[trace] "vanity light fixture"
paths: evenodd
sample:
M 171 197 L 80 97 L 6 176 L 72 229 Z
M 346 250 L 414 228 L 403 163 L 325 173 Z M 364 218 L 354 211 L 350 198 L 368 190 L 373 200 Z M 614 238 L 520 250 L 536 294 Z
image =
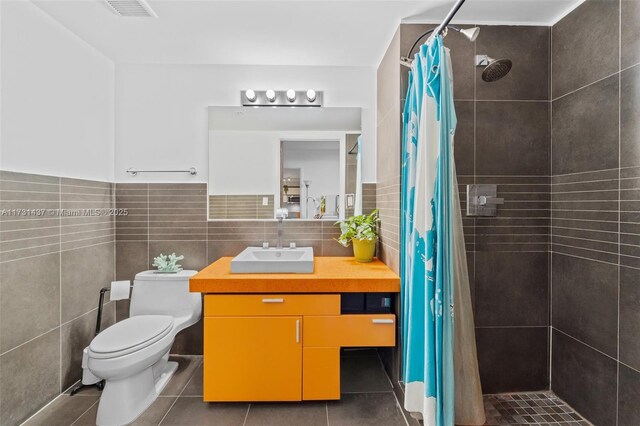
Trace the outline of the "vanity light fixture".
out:
M 293 89 L 283 90 L 273 90 L 275 89 L 261 90 L 245 89 L 240 92 L 241 103 L 243 106 L 260 107 L 323 107 L 323 92 L 312 89 L 306 90 L 297 90 Z
M 275 102 L 276 98 L 276 94 L 274 90 L 270 89 L 265 92 L 266 96 L 269 102 Z
M 306 93 L 307 100 L 310 102 L 314 102 L 316 99 L 316 94 L 315 90 L 311 89 L 308 89 Z
M 245 95 L 248 101 L 253 102 L 255 102 L 257 98 L 255 91 L 251 89 L 249 89 L 245 91 Z

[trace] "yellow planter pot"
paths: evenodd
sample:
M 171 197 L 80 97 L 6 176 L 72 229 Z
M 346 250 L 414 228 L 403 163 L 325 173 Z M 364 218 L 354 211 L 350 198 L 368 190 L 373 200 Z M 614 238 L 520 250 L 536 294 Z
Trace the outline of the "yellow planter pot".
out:
M 372 261 L 375 253 L 376 245 L 376 240 L 360 240 L 352 239 L 353 246 L 353 250 L 356 261 L 363 263 L 368 263 Z

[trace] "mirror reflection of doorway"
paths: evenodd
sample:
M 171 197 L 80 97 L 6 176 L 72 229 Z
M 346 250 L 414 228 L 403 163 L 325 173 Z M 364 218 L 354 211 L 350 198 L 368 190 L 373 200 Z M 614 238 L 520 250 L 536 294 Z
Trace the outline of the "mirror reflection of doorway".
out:
M 335 219 L 339 218 L 341 186 L 340 141 L 294 140 L 281 141 L 281 206 L 288 209 L 290 218 L 312 219 L 316 218 Z
M 298 168 L 283 168 L 282 173 L 281 198 L 281 207 L 288 209 L 288 218 L 302 218 L 301 205 L 301 170 Z

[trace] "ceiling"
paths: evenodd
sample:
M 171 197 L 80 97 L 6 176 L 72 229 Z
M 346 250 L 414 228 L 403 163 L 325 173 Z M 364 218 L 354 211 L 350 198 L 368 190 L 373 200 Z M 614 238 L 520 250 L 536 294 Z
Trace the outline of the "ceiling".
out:
M 425 0 L 419 1 L 397 0 L 226 0 L 147 0 L 159 18 L 125 18 L 117 16 L 100 0 L 33 0 L 35 4 L 52 17 L 117 63 L 222 64 L 265 65 L 368 66 L 377 66 L 399 22 L 424 22 L 439 23 L 453 5 L 454 0 Z M 584 0 L 468 0 L 462 7 L 453 22 L 464 23 L 534 25 L 551 25 Z

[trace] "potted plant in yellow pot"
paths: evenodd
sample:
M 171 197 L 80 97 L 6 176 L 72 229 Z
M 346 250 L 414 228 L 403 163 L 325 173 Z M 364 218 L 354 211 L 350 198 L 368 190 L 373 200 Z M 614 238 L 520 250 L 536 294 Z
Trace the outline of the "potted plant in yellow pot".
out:
M 347 220 L 336 222 L 340 226 L 341 234 L 337 241 L 346 248 L 351 243 L 353 243 L 354 258 L 359 262 L 365 263 L 372 262 L 375 252 L 378 234 L 377 226 L 378 216 L 378 211 L 377 209 L 368 215 L 360 215 L 351 217 Z

